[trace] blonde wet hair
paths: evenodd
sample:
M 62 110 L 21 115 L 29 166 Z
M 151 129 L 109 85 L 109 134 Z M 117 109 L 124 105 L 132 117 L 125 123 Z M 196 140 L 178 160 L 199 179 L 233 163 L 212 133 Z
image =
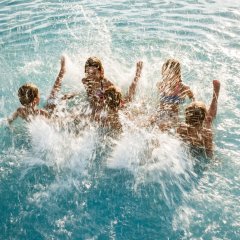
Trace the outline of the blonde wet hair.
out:
M 85 65 L 85 74 L 87 70 L 87 67 L 93 67 L 91 66 L 96 67 L 97 67 L 99 71 L 103 72 L 104 70 L 100 59 L 96 57 L 89 57 L 86 62 Z
M 27 84 L 25 84 L 19 88 L 18 93 L 19 100 L 22 105 L 27 106 L 33 103 L 34 99 L 38 97 L 39 97 L 39 91 L 36 85 L 29 83 Z
M 116 108 L 118 108 L 120 106 L 122 98 L 122 95 L 120 91 L 114 86 L 111 86 L 107 88 L 104 93 L 104 96 L 108 106 L 113 109 Z
M 197 101 L 195 101 L 188 105 L 185 110 L 186 123 L 193 126 L 198 126 L 203 124 L 203 120 L 204 121 L 207 114 L 207 110 L 206 106 L 203 102 Z
M 162 75 L 167 78 L 170 76 L 174 76 L 174 77 L 179 79 L 179 81 L 183 81 L 181 79 L 181 65 L 179 61 L 175 59 L 168 59 L 162 66 Z

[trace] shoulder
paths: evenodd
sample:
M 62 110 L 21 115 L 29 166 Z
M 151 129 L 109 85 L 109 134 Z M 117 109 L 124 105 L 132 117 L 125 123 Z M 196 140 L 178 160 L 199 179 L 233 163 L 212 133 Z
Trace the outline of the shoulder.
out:
M 213 135 L 213 131 L 211 129 L 207 128 L 206 129 L 204 126 L 203 131 L 204 136 L 208 137 L 212 137 Z
M 28 115 L 27 111 L 25 107 L 20 107 L 15 111 L 17 112 L 15 112 L 17 116 L 23 117 L 23 118 L 27 116 L 25 115 Z
M 189 126 L 185 123 L 179 123 L 177 127 L 176 132 L 181 135 L 182 134 L 187 134 L 188 132 Z
M 21 113 L 21 112 L 25 112 L 26 111 L 25 107 L 21 107 L 17 108 L 16 112 Z
M 185 123 L 179 123 L 178 126 L 178 128 L 184 128 L 185 129 L 189 127 L 189 125 Z
M 36 111 L 38 112 L 37 113 L 42 116 L 49 117 L 49 112 L 45 111 L 47 110 L 40 109 Z
M 211 130 L 211 126 L 213 121 L 213 117 L 208 115 L 205 117 L 204 124 L 205 128 L 209 130 Z
M 114 85 L 111 81 L 106 78 L 103 78 L 102 80 L 103 84 L 107 87 L 112 86 Z
M 194 100 L 194 95 L 192 91 L 189 86 L 182 83 L 181 84 L 181 92 L 182 92 L 186 95 L 191 99 Z
M 185 83 L 181 83 L 180 86 L 182 90 L 187 91 L 185 90 L 190 90 L 190 87 L 189 86 L 184 84 Z
M 13 116 L 13 119 L 17 119 L 15 118 L 19 117 L 23 119 L 27 120 L 27 119 L 30 114 L 26 108 L 24 107 L 19 107 L 15 112 Z

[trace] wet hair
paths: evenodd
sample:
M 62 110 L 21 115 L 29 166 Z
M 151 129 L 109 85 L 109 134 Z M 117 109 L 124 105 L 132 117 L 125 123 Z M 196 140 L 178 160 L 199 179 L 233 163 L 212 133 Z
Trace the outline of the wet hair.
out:
M 33 103 L 34 99 L 39 96 L 39 91 L 36 85 L 29 83 L 31 84 L 25 84 L 19 88 L 18 93 L 19 100 L 22 105 L 26 106 L 32 103 Z
M 97 67 L 99 71 L 103 72 L 102 71 L 104 70 L 102 65 L 101 60 L 96 57 L 89 57 L 86 62 L 85 65 L 85 72 L 86 74 L 87 67 Z
M 193 102 L 186 107 L 185 111 L 186 123 L 193 126 L 202 125 L 205 118 L 207 114 L 207 110 L 205 104 L 202 102 Z
M 119 107 L 121 103 L 122 97 L 122 95 L 120 91 L 115 88 L 117 87 L 111 86 L 109 87 L 105 90 L 104 95 L 106 102 L 108 106 L 108 107 L 113 109 Z
M 167 77 L 173 75 L 179 78 L 180 82 L 181 80 L 181 65 L 179 61 L 175 59 L 169 59 L 163 64 L 162 69 L 162 75 Z

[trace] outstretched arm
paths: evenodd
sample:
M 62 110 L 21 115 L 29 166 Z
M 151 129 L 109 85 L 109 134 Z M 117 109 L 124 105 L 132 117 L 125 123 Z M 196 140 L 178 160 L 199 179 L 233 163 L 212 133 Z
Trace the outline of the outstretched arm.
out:
M 130 86 L 127 94 L 125 98 L 126 103 L 127 102 L 131 102 L 135 95 L 136 91 L 137 84 L 141 76 L 142 69 L 143 65 L 143 63 L 144 62 L 141 61 L 137 62 L 137 64 L 136 73 L 133 81 Z
M 211 125 L 213 120 L 216 116 L 217 112 L 218 99 L 220 88 L 220 81 L 218 80 L 213 80 L 213 94 L 211 103 L 209 108 L 207 114 L 205 122 L 205 124 L 207 128 L 211 128 Z
M 7 119 L 8 123 L 10 124 L 19 116 L 19 112 L 17 109 L 12 115 L 12 116 Z
M 79 95 L 79 93 L 72 93 L 68 94 L 62 95 L 64 96 L 60 99 L 62 100 L 66 100 L 74 98 L 74 97 Z

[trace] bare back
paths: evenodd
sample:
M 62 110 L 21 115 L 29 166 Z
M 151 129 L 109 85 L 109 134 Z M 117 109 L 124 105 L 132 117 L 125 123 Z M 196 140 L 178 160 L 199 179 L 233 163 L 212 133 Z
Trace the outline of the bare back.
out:
M 28 107 L 30 108 L 24 107 L 20 107 L 15 111 L 17 112 L 13 113 L 12 117 L 8 119 L 8 122 L 11 124 L 15 119 L 19 117 L 27 121 L 30 121 L 31 119 L 31 117 L 39 115 L 42 116 L 49 118 L 49 113 L 47 111 L 40 109 L 35 109 Z

